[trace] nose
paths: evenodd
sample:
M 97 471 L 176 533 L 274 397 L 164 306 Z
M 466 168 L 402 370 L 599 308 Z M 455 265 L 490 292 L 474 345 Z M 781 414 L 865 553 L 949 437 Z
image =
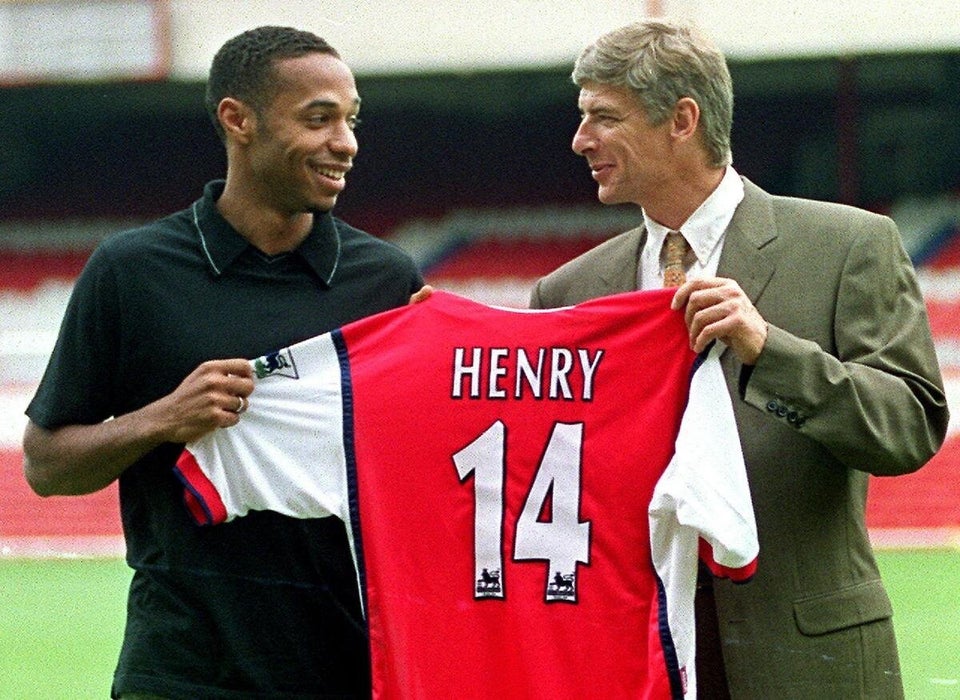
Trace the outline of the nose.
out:
M 355 132 L 346 121 L 340 123 L 331 138 L 329 143 L 331 151 L 345 156 L 352 157 L 357 154 L 359 147 Z
M 584 118 L 580 123 L 574 135 L 571 146 L 573 151 L 578 155 L 583 156 L 587 151 L 592 149 L 596 145 Z

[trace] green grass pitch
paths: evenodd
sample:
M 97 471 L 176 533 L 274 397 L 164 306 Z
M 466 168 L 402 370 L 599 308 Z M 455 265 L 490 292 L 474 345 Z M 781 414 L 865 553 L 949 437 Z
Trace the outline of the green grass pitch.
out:
M 79 559 L 33 560 L 0 559 L 0 700 L 76 700 L 107 698 L 123 629 L 125 596 L 130 574 L 123 561 L 112 559 Z M 877 554 L 893 602 L 907 698 L 921 700 L 960 699 L 960 550 L 884 551 Z

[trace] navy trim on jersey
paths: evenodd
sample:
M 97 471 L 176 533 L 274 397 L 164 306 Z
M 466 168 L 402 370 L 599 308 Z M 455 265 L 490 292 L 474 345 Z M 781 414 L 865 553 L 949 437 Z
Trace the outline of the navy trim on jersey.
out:
M 669 625 L 667 595 L 661 579 L 654 568 L 654 577 L 657 587 L 659 635 L 663 652 L 666 669 L 671 688 L 671 695 L 673 700 L 682 700 L 684 696 L 684 683 L 679 665 L 676 649 Z M 712 341 L 703 351 L 698 354 L 690 368 L 690 384 L 693 380 L 693 377 L 706 360 L 716 341 Z
M 711 341 L 706 348 L 697 355 L 691 368 L 691 378 L 695 373 L 704 363 L 717 341 Z
M 699 353 L 698 353 L 691 366 L 690 369 L 688 388 L 693 382 L 693 378 L 696 373 L 705 362 L 716 341 L 711 341 L 705 349 Z M 687 400 L 684 405 L 684 410 L 686 410 L 686 406 L 689 401 L 689 391 L 688 393 Z
M 353 390 L 348 349 L 341 329 L 335 329 L 331 334 L 331 339 L 336 350 L 340 368 L 343 421 L 343 441 L 348 488 L 350 520 L 350 526 L 354 540 L 354 545 L 360 589 L 361 600 L 365 618 L 368 608 L 366 575 L 360 521 L 360 512 L 354 425 L 355 421 Z
M 179 468 L 175 466 L 173 472 L 184 488 L 184 493 L 183 500 L 188 510 L 195 519 L 199 516 L 201 511 L 204 517 L 203 521 L 196 521 L 200 525 L 212 525 L 216 524 L 212 511 L 207 502 L 200 492 L 186 477 Z M 190 499 L 191 495 L 194 503 L 199 510 L 191 508 Z
M 665 589 L 661 579 L 654 569 L 653 574 L 657 588 L 659 635 L 667 673 L 671 689 L 671 696 L 673 700 L 682 700 L 684 696 L 684 686 L 676 650 L 670 628 L 668 617 L 668 603 Z

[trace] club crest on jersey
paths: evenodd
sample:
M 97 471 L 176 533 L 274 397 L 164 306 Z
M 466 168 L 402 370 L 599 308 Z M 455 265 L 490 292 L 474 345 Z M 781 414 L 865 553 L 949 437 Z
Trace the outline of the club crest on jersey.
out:
M 267 354 L 255 360 L 253 364 L 255 374 L 258 379 L 262 379 L 268 376 L 281 376 L 294 379 L 298 379 L 299 377 L 294 360 L 289 348 Z

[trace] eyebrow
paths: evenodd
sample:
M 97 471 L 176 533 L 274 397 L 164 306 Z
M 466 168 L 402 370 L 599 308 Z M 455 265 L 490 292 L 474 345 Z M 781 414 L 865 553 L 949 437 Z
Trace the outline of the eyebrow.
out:
M 594 104 L 586 107 L 578 106 L 578 109 L 581 115 L 611 114 L 610 115 L 620 114 L 621 110 L 611 105 L 605 104 Z
M 318 99 L 311 102 L 306 105 L 306 109 L 313 109 L 326 108 L 335 109 L 339 107 L 339 103 L 333 100 Z M 357 97 L 351 102 L 355 108 L 359 108 L 361 103 L 361 98 Z

